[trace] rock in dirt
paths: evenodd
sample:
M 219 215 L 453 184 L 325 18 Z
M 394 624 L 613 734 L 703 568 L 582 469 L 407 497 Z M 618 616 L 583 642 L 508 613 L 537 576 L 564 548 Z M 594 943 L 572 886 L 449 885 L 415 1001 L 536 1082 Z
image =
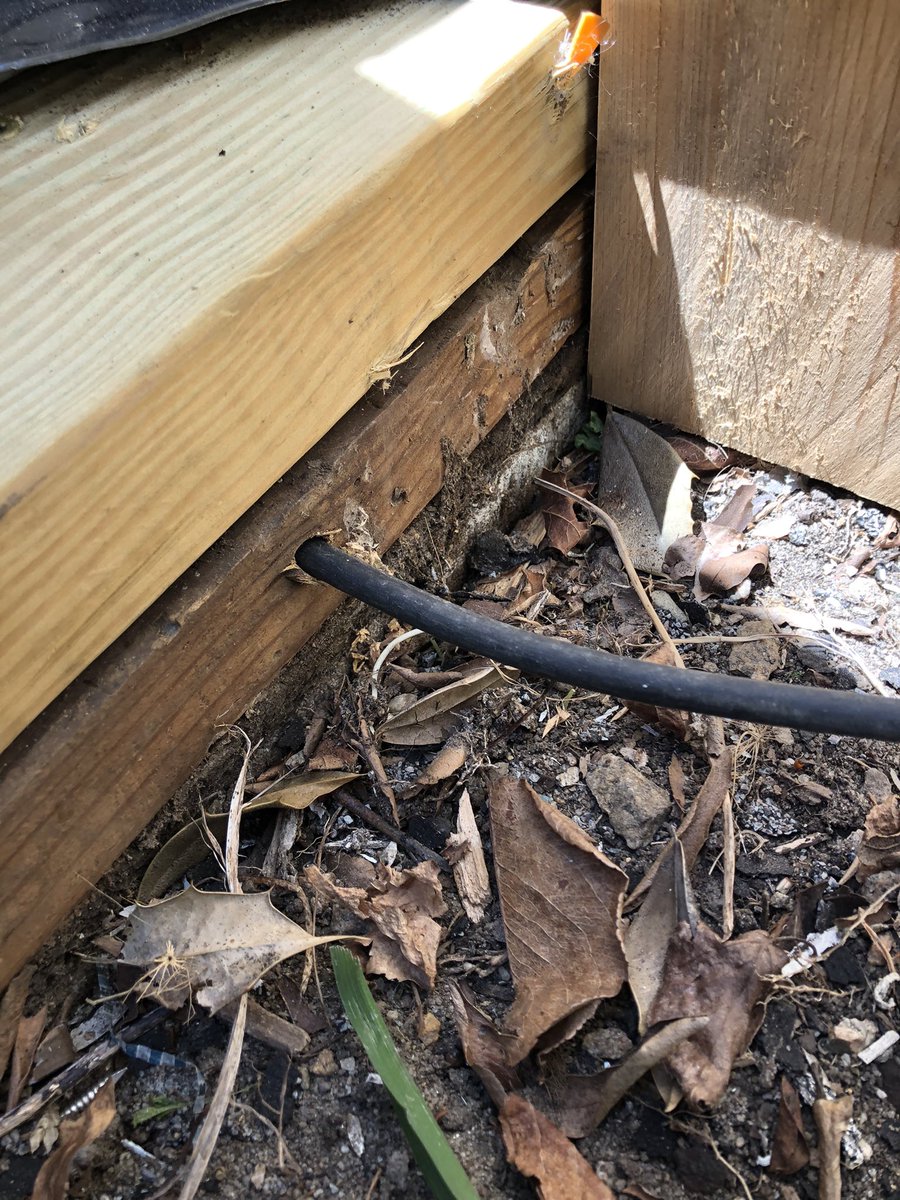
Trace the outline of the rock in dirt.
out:
M 760 637 L 759 640 L 736 643 L 729 652 L 729 668 L 730 672 L 748 676 L 753 679 L 767 680 L 781 665 L 781 649 L 776 637 Z M 765 635 L 773 633 L 773 627 L 770 622 L 760 621 L 750 621 L 741 626 L 741 635 Z
M 666 792 L 617 755 L 605 753 L 592 765 L 586 776 L 587 784 L 602 810 L 606 813 L 615 832 L 624 839 L 630 850 L 646 846 L 670 808 L 670 798 Z
M 851 1018 L 845 1018 L 833 1027 L 830 1036 L 852 1053 L 857 1053 L 871 1044 L 878 1037 L 878 1028 L 874 1021 Z

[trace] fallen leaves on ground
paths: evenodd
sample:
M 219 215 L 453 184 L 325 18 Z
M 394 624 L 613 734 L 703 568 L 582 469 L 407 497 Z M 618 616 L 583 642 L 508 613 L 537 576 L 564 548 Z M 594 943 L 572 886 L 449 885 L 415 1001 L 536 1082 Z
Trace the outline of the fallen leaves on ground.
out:
M 692 532 L 691 472 L 680 457 L 666 440 L 642 423 L 628 416 L 610 411 L 606 420 L 601 460 L 598 503 L 620 528 L 636 569 L 662 575 L 664 558 L 671 544 Z
M 762 1003 L 770 987 L 766 977 L 778 971 L 788 958 L 764 931 L 752 931 L 735 940 L 724 941 L 698 919 L 688 877 L 683 848 L 677 838 L 670 843 L 642 907 L 631 924 L 626 937 L 629 983 L 639 1010 L 642 1031 L 660 1023 L 692 1017 L 715 1018 L 682 1042 L 666 1057 L 666 1065 L 689 1102 L 714 1105 L 723 1097 L 734 1061 L 748 1047 L 763 1017 Z M 663 1087 L 668 1107 L 677 1099 L 678 1091 Z
M 12 1059 L 7 1102 L 7 1113 L 16 1107 L 31 1071 L 37 1049 L 45 1028 L 49 1008 L 45 1004 L 38 1012 L 30 1016 L 20 1018 Z
M 223 844 L 228 822 L 228 812 L 216 814 L 203 814 L 202 821 L 194 821 L 180 830 L 162 846 L 149 865 L 142 879 L 137 896 L 139 904 L 146 904 L 160 896 L 180 880 L 185 873 L 202 861 L 211 851 L 209 834 Z M 242 805 L 241 817 L 269 809 L 278 808 L 297 811 L 307 808 L 317 800 L 360 777 L 357 772 L 331 769 L 311 771 L 279 782 L 254 799 Z
M 161 903 L 137 907 L 131 918 L 131 931 L 122 952 L 122 962 L 146 969 L 136 988 L 141 997 L 152 998 L 169 1009 L 178 1009 L 194 995 L 197 1001 L 214 1013 L 246 992 L 272 967 L 286 958 L 338 939 L 332 936 L 315 937 L 273 907 L 269 893 L 254 894 L 203 892 L 192 887 Z
M 512 1095 L 506 1101 L 500 1113 L 501 1130 L 508 1159 L 522 1174 L 535 1179 L 541 1200 L 615 1200 L 614 1194 L 564 1134 L 522 1096 Z
M 706 1027 L 711 1018 L 703 1016 L 678 1019 L 667 1023 L 653 1032 L 630 1054 L 614 1067 L 593 1075 L 573 1075 L 566 1077 L 556 1097 L 554 1114 L 561 1130 L 569 1137 L 580 1138 L 592 1132 L 644 1074 L 661 1064 L 680 1043 Z
M 755 484 L 745 484 L 738 487 L 734 495 L 715 519 L 701 523 L 699 534 L 689 534 L 673 542 L 666 552 L 664 566 L 670 577 L 677 580 L 694 575 L 694 593 L 698 599 L 705 599 L 714 594 L 726 594 L 763 576 L 768 568 L 768 546 L 764 543 L 747 547 L 744 532 L 751 518 Z
M 726 943 L 701 922 L 694 929 L 685 921 L 677 926 L 668 946 L 660 987 L 648 1014 L 651 1023 L 693 1016 L 708 1016 L 715 1020 L 676 1047 L 666 1060 L 690 1104 L 715 1105 L 721 1100 L 728 1085 L 734 1061 L 748 1048 L 764 1016 L 763 1002 L 771 986 L 765 977 L 779 971 L 787 957 L 762 930 L 754 930 Z
M 571 1036 L 593 1014 L 600 999 L 617 995 L 626 977 L 621 931 L 621 908 L 628 877 L 605 857 L 572 820 L 541 799 L 525 781 L 502 778 L 492 781 L 489 790 L 495 872 L 506 934 L 510 968 L 517 995 L 504 1023 L 516 1040 L 508 1060 L 515 1065 L 539 1043 L 543 1051 Z
M 804 1128 L 799 1098 L 796 1091 L 787 1076 L 782 1075 L 780 1083 L 780 1102 L 773 1136 L 770 1169 L 773 1174 L 786 1175 L 795 1173 L 809 1164 L 810 1154 Z
M 622 704 L 642 720 L 669 730 L 682 740 L 686 739 L 689 728 L 690 714 L 683 710 L 677 710 L 626 698 Z M 674 667 L 683 665 L 678 660 L 674 649 L 667 644 L 663 644 L 642 657 L 642 661 L 659 665 Z
M 450 713 L 485 690 L 503 685 L 508 682 L 508 674 L 500 671 L 496 666 L 488 665 L 467 674 L 460 680 L 446 685 L 409 704 L 400 711 L 389 716 L 379 730 L 383 740 L 393 744 L 431 744 L 435 741 L 443 741 L 454 729 L 457 723 Z M 424 733 L 426 740 L 421 740 Z
M 436 957 L 442 929 L 435 919 L 446 913 L 437 866 L 428 860 L 409 870 L 397 870 L 381 865 L 376 870 L 375 880 L 365 888 L 340 886 L 331 876 L 312 866 L 305 868 L 305 878 L 322 900 L 339 903 L 374 926 L 367 968 L 368 974 L 380 974 L 397 981 L 409 980 L 426 989 L 433 988 L 436 976 Z
M 541 509 L 544 520 L 548 545 L 562 554 L 567 554 L 587 539 L 591 529 L 590 523 L 578 518 L 575 511 L 575 501 L 570 497 L 544 490 L 541 495 Z M 590 485 L 571 485 L 565 473 L 545 470 L 540 477 L 549 482 L 568 489 L 582 497 L 587 497 L 592 489 Z
M 819 1137 L 819 1200 L 841 1200 L 841 1140 L 849 1125 L 853 1106 L 853 1097 L 848 1093 L 833 1099 L 819 1098 L 813 1104 L 813 1113 Z
M 114 1084 L 111 1080 L 104 1084 L 87 1108 L 79 1114 L 61 1122 L 59 1126 L 59 1137 L 55 1148 L 42 1166 L 37 1176 L 30 1200 L 63 1200 L 68 1191 L 69 1172 L 75 1155 L 102 1135 L 116 1116 Z
M 479 1009 L 470 988 L 464 982 L 452 982 L 449 987 L 457 1027 L 466 1061 L 478 1075 L 493 1102 L 498 1109 L 502 1107 L 508 1094 L 517 1090 L 522 1086 L 515 1068 L 510 1066 L 507 1057 L 508 1038 L 499 1031 L 493 1021 Z
M 718 472 L 736 463 L 741 457 L 737 452 L 718 445 L 706 442 L 701 439 L 681 434 L 670 434 L 664 438 L 690 470 L 698 474 Z
M 858 877 L 863 880 L 876 873 L 900 866 L 900 799 L 895 795 L 872 806 L 866 817 L 862 840 L 857 852 L 859 863 Z

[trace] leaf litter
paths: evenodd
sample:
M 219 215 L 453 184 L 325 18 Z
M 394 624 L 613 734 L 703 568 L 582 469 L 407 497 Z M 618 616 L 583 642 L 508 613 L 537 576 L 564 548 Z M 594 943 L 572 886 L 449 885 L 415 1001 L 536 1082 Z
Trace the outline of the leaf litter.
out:
M 379 654 L 378 634 L 365 633 L 353 679 L 311 710 L 323 751 L 317 760 L 296 751 L 287 765 L 258 772 L 239 813 L 250 816 L 316 766 L 343 773 L 337 784 L 284 809 L 299 815 L 292 868 L 290 845 L 272 892 L 214 893 L 194 887 L 133 914 L 160 926 L 141 952 L 126 950 L 117 969 L 149 972 L 173 1005 L 191 996 L 195 1023 L 224 996 L 232 1030 L 227 1070 L 220 1074 L 216 1120 L 222 1122 L 238 1077 L 243 1033 L 319 1064 L 303 1109 L 308 1127 L 355 1104 L 327 1091 L 353 1047 L 342 1033 L 333 1053 L 315 1009 L 308 1034 L 271 1013 L 254 1027 L 246 987 L 259 985 L 261 996 L 306 994 L 312 959 L 290 947 L 356 935 L 385 939 L 381 978 L 369 953 L 371 984 L 415 1073 L 436 1096 L 435 1113 L 484 1196 L 530 1194 L 490 1158 L 491 1139 L 502 1135 L 508 1160 L 545 1195 L 658 1196 L 681 1200 L 699 1179 L 706 1194 L 733 1195 L 741 1172 L 755 1195 L 776 1198 L 783 1178 L 850 1196 L 877 1194 L 891 1119 L 873 1088 L 890 1095 L 895 984 L 897 831 L 888 762 L 861 743 L 862 766 L 848 766 L 839 743 L 757 731 L 758 757 L 740 756 L 740 726 L 619 708 L 605 698 L 557 693 L 412 637 L 395 646 L 373 699 L 366 670 Z M 889 650 L 885 619 L 831 604 L 826 614 L 796 588 L 779 601 L 764 578 L 749 578 L 759 602 L 695 606 L 690 583 L 634 581 L 627 537 L 587 497 L 605 495 L 583 459 L 560 464 L 558 485 L 574 493 L 558 510 L 557 541 L 528 539 L 531 559 L 473 582 L 471 592 L 500 606 L 499 615 L 621 653 L 665 653 L 669 662 L 728 668 L 727 643 L 750 618 L 782 609 Z M 811 508 L 802 491 L 790 491 L 790 525 L 766 474 L 738 469 L 709 485 L 711 550 L 740 553 L 747 530 L 769 532 L 773 562 L 785 570 Z M 672 795 L 678 827 L 667 834 L 665 812 L 624 839 L 594 802 L 586 782 L 596 763 L 612 755 Z M 874 1024 L 874 1035 L 853 1068 L 832 1057 L 829 1031 L 849 1012 Z M 830 883 L 808 897 L 805 923 L 790 935 L 776 919 L 806 882 L 837 876 L 856 857 L 844 900 Z M 255 890 L 261 860 L 252 848 L 262 813 L 246 839 L 225 838 L 229 878 Z M 222 914 L 233 901 L 256 903 L 247 932 L 243 917 L 220 922 L 217 950 L 200 914 L 207 895 Z M 797 940 L 837 934 L 796 978 L 779 971 Z M 222 841 L 229 814 L 211 814 L 191 827 L 192 857 Z M 873 761 L 883 762 L 889 791 L 858 802 L 851 785 Z M 362 720 L 370 727 L 383 782 L 356 772 Z M 398 1194 L 382 1155 L 354 1194 Z M 883 564 L 893 550 L 880 517 L 861 563 Z M 845 1094 L 809 1091 L 810 1059 L 824 1063 Z M 455 1067 L 449 1006 L 456 1012 L 460 1050 L 481 1082 L 470 1085 Z M 600 587 L 602 552 L 621 557 L 627 568 L 613 589 Z M 155 896 L 200 873 L 197 861 L 170 867 Z M 790 1035 L 778 1041 L 785 1016 L 799 1011 L 808 1033 L 801 1052 Z M 407 1038 L 405 1029 L 425 1029 L 412 981 L 429 992 L 427 1038 Z M 397 798 L 397 842 L 382 815 L 385 780 Z M 680 640 L 702 620 L 718 632 L 689 648 Z M 655 1115 L 678 1106 L 699 1112 L 703 1124 Z M 183 1105 L 171 1104 L 144 1136 L 177 1121 Z M 192 1171 L 203 1178 L 216 1140 L 210 1134 Z M 300 912 L 303 925 L 280 913 L 293 930 L 273 922 L 274 903 Z M 775 677 L 801 670 L 792 645 Z M 350 1168 L 319 1159 L 316 1179 Z M 415 862 L 416 847 L 435 848 L 426 872 Z M 185 915 L 176 922 L 180 942 L 162 937 L 173 912 Z M 881 1122 L 856 1126 L 854 1114 L 876 1112 Z M 493 1119 L 483 1107 L 482 1084 L 500 1114 Z M 861 570 L 857 588 L 878 582 Z M 457 871 L 474 865 L 474 885 Z M 578 543 L 561 548 L 578 525 Z M 448 868 L 456 886 L 440 886 Z

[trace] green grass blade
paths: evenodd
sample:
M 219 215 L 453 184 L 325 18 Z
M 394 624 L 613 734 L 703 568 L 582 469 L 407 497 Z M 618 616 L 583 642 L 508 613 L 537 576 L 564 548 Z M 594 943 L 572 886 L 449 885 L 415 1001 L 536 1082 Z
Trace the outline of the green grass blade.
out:
M 330 951 L 336 982 L 345 1013 L 362 1043 L 373 1069 L 378 1073 L 391 1097 L 417 1163 L 432 1193 L 439 1200 L 478 1200 L 478 1195 L 399 1055 L 391 1035 L 372 996 L 358 961 L 346 948 L 334 946 Z

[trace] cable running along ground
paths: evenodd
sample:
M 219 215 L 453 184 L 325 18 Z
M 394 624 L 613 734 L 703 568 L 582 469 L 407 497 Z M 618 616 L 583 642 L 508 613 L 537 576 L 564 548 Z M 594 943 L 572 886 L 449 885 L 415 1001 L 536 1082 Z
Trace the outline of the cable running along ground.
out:
M 535 676 L 629 700 L 774 726 L 900 742 L 900 699 L 796 685 L 774 683 L 658 665 L 574 645 L 560 639 L 528 632 L 472 613 L 372 567 L 320 538 L 305 541 L 296 554 L 297 565 L 311 576 L 445 642 Z

